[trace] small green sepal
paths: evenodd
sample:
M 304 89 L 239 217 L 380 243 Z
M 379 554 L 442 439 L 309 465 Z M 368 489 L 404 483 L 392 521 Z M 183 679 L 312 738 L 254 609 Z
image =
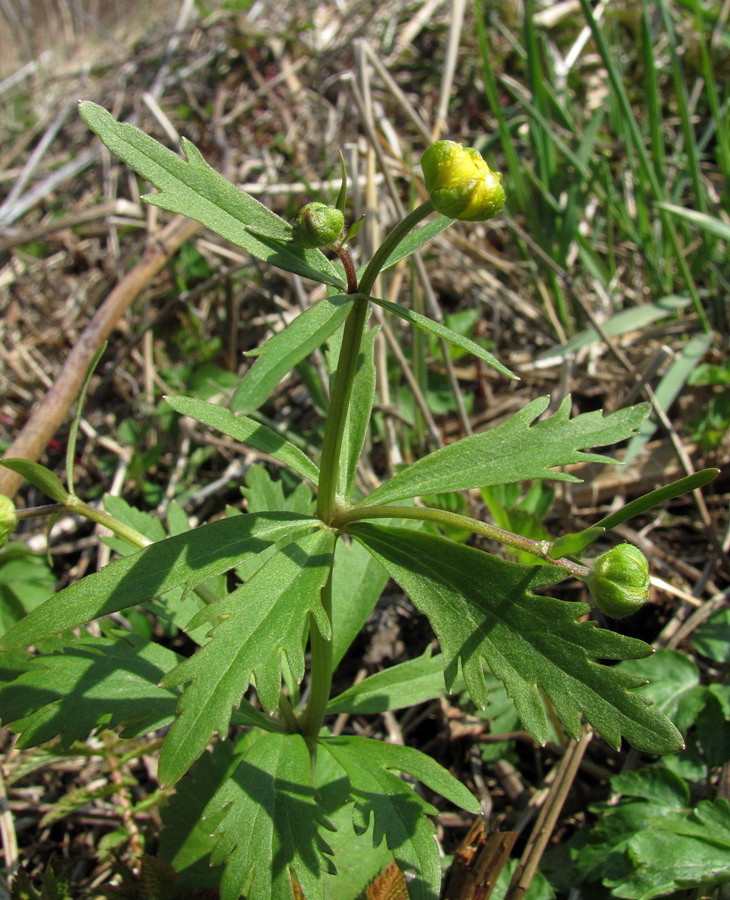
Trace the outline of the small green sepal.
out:
M 597 605 L 605 614 L 613 618 L 624 618 L 638 611 L 648 599 L 650 582 L 648 561 L 642 552 L 634 545 L 623 543 L 612 548 L 598 557 L 595 561 L 586 582 L 591 594 Z
M 367 215 L 364 213 L 350 225 L 344 238 L 342 243 L 347 243 L 356 237 Z
M 340 238 L 344 224 L 344 215 L 342 211 L 318 202 L 311 202 L 300 209 L 292 226 L 292 239 L 300 246 L 310 249 L 326 247 Z
M 435 209 L 450 218 L 468 221 L 482 221 L 498 215 L 504 207 L 505 197 L 501 174 L 491 170 L 477 149 L 465 147 L 459 143 L 447 140 L 434 142 L 423 154 L 421 162 L 426 188 Z

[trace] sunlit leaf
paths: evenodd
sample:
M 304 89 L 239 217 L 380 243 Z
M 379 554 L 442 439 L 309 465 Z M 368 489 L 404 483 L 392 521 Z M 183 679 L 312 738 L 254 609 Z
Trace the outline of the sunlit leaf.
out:
M 644 642 L 595 627 L 595 623 L 576 621 L 588 608 L 584 605 L 532 594 L 529 589 L 561 580 L 566 573 L 551 566 L 521 566 L 436 536 L 358 523 L 348 529 L 374 555 L 431 623 L 443 651 L 447 689 L 454 683 L 460 667 L 473 701 L 482 708 L 487 702 L 483 663 L 504 683 L 524 725 L 536 741 L 543 743 L 548 738 L 548 724 L 541 692 L 548 696 L 566 732 L 574 737 L 578 736 L 582 714 L 610 744 L 617 747 L 623 734 L 636 748 L 655 753 L 672 752 L 682 747 L 681 737 L 670 721 L 633 690 L 645 680 L 598 663 L 598 659 L 642 658 L 652 652 Z

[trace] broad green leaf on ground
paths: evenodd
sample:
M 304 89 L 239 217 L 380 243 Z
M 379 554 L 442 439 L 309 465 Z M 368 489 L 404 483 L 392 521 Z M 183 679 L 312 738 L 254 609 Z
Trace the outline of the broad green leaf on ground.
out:
M 409 707 L 447 694 L 444 679 L 444 664 L 440 655 L 432 656 L 429 649 L 421 657 L 392 666 L 366 678 L 332 699 L 327 706 L 327 713 L 370 714 Z M 458 679 L 452 687 L 452 692 L 457 692 L 463 688 Z
M 692 644 L 697 652 L 718 663 L 727 664 L 730 660 L 730 608 L 726 607 L 717 610 L 703 623 L 694 630 L 691 636 Z
M 360 543 L 346 540 L 337 541 L 332 588 L 333 654 L 333 662 L 335 666 L 340 662 L 368 619 L 389 579 L 387 572 Z M 414 519 L 392 519 L 382 522 L 383 527 L 400 527 L 417 531 L 424 523 Z
M 234 742 L 222 742 L 215 745 L 194 764 L 187 776 L 177 784 L 174 792 L 160 808 L 162 828 L 159 834 L 159 856 L 171 864 L 180 877 L 180 882 L 189 891 L 205 888 L 218 888 L 223 869 L 210 867 L 209 857 L 214 845 L 211 835 L 219 823 L 221 816 L 202 818 L 205 809 L 212 798 L 225 782 L 235 761 Z
M 521 566 L 436 536 L 358 523 L 347 530 L 362 542 L 429 619 L 443 650 L 447 688 L 453 684 L 460 664 L 469 693 L 476 704 L 484 708 L 487 698 L 481 660 L 503 681 L 526 729 L 541 744 L 548 738 L 548 724 L 541 697 L 542 690 L 549 698 L 567 733 L 577 738 L 582 715 L 616 748 L 622 735 L 638 749 L 653 753 L 672 752 L 682 747 L 681 737 L 670 721 L 633 690 L 645 680 L 598 663 L 598 659 L 640 658 L 652 652 L 644 642 L 597 628 L 595 623 L 576 621 L 589 607 L 529 593 L 531 588 L 563 580 L 565 572 L 549 566 Z
M 556 895 L 555 890 L 549 881 L 541 872 L 537 871 L 531 881 L 525 893 L 521 894 L 521 900 L 554 900 Z M 490 900 L 505 900 L 512 878 L 519 863 L 518 859 L 512 858 L 507 860 L 505 864 L 501 869 L 493 890 L 490 895 Z
M 410 775 L 455 804 L 473 813 L 479 813 L 479 804 L 465 787 L 432 759 L 415 749 L 353 736 L 323 737 L 318 740 L 318 747 L 332 755 L 345 772 L 350 785 L 349 796 L 353 803 L 353 824 L 357 832 L 364 832 L 370 825 L 372 816 L 373 840 L 377 846 L 384 837 L 401 870 L 416 875 L 409 883 L 409 896 L 415 900 L 436 900 L 441 880 L 441 870 L 433 826 L 425 816 L 436 813 L 435 808 L 424 800 L 394 772 L 398 771 Z
M 69 493 L 55 474 L 45 466 L 35 462 L 19 458 L 7 458 L 0 461 L 0 465 L 13 471 L 20 475 L 53 500 L 62 503 L 68 501 Z
M 646 417 L 649 405 L 642 404 L 603 416 L 599 410 L 570 417 L 570 397 L 566 397 L 552 415 L 536 424 L 531 424 L 547 409 L 549 397 L 537 398 L 505 422 L 485 432 L 467 437 L 440 449 L 403 469 L 370 494 L 360 505 L 378 505 L 417 495 L 454 491 L 540 478 L 568 481 L 581 481 L 573 475 L 554 471 L 554 467 L 583 462 L 615 463 L 610 457 L 592 452 L 586 452 L 586 448 L 609 445 L 625 439 L 632 434 Z
M 103 108 L 89 101 L 82 101 L 79 107 L 80 115 L 110 150 L 159 190 L 159 194 L 147 195 L 142 199 L 155 206 L 190 217 L 246 250 L 253 256 L 305 277 L 340 288 L 344 286 L 335 269 L 321 251 L 303 249 L 291 241 L 291 226 L 248 194 L 233 185 L 209 166 L 198 149 L 186 139 L 182 139 L 183 159 L 134 126 L 118 122 Z
M 640 331 L 654 322 L 675 315 L 677 311 L 689 305 L 691 301 L 689 297 L 671 295 L 620 311 L 602 323 L 608 337 L 619 337 L 628 333 Z M 602 339 L 597 331 L 591 327 L 575 335 L 566 342 L 551 348 L 537 356 L 540 360 L 575 352 L 582 347 Z
M 631 871 L 622 877 L 605 879 L 604 883 L 612 889 L 612 897 L 646 900 L 693 888 L 701 888 L 705 891 L 712 886 L 730 883 L 730 804 L 726 798 L 718 798 L 713 801 L 703 800 L 689 813 L 671 813 L 653 818 L 648 828 L 636 832 L 628 842 L 627 852 L 631 867 Z
M 28 613 L 45 601 L 54 591 L 56 580 L 44 557 L 29 550 L 27 546 L 19 542 L 11 542 L 0 550 L 0 635 L 5 632 Z
M 179 715 L 166 738 L 160 757 L 159 776 L 162 783 L 169 784 L 179 779 L 203 750 L 214 732 L 225 738 L 233 710 L 254 678 L 261 705 L 270 712 L 276 708 L 280 694 L 282 654 L 286 655 L 293 678 L 299 682 L 304 676 L 304 641 L 311 614 L 322 634 L 329 636 L 330 624 L 321 604 L 320 593 L 331 569 L 335 538 L 331 531 L 318 531 L 291 542 L 264 565 L 245 585 L 202 611 L 189 625 L 194 629 L 204 623 L 219 620 L 206 644 L 166 676 L 164 683 L 167 688 L 188 683 L 179 704 Z
M 246 416 L 238 416 L 221 406 L 193 398 L 181 396 L 167 396 L 165 401 L 178 413 L 188 416 L 278 460 L 288 467 L 316 485 L 319 474 L 317 466 L 299 449 L 273 430 Z
M 63 747 L 67 747 L 77 740 L 83 740 L 95 728 L 125 725 L 124 736 L 129 737 L 147 733 L 168 724 L 174 716 L 179 693 L 158 686 L 162 677 L 179 662 L 179 657 L 170 650 L 131 634 L 118 637 L 85 637 L 63 646 L 59 652 L 34 656 L 30 662 L 30 669 L 0 691 L 0 718 L 20 735 L 18 747 L 36 746 L 59 736 Z
M 317 302 L 298 316 L 282 331 L 270 337 L 261 348 L 253 364 L 242 379 L 234 393 L 231 403 L 232 410 L 238 413 L 249 413 L 261 406 L 272 393 L 282 378 L 298 363 L 324 342 L 346 319 L 355 298 L 351 295 L 334 295 Z
M 680 394 L 693 370 L 697 367 L 713 339 L 712 335 L 703 332 L 695 335 L 689 339 L 680 353 L 674 360 L 654 390 L 655 401 L 666 414 L 676 397 Z M 630 441 L 624 454 L 624 463 L 628 464 L 637 456 L 652 437 L 658 426 L 657 419 L 652 415 L 641 424 L 637 433 Z
M 337 495 L 338 501 L 343 504 L 349 503 L 358 463 L 369 424 L 375 393 L 376 375 L 374 361 L 374 341 L 379 329 L 374 327 L 364 334 L 359 353 L 357 369 L 354 377 L 350 402 L 346 417 L 342 448 Z
M 622 879 L 632 870 L 627 851 L 631 838 L 653 827 L 653 823 L 668 815 L 685 814 L 689 798 L 689 790 L 683 779 L 662 765 L 652 765 L 610 779 L 613 792 L 624 794 L 618 802 L 602 803 L 590 808 L 592 812 L 598 814 L 595 824 L 589 829 L 582 829 L 562 847 L 549 852 L 545 860 L 544 869 L 558 887 L 566 893 L 580 885 L 595 883 L 611 878 Z
M 180 584 L 185 584 L 192 588 L 206 580 L 227 571 L 288 534 L 294 536 L 318 527 L 321 523 L 316 519 L 283 512 L 240 516 L 208 523 L 188 532 L 172 536 L 110 564 L 103 569 L 76 582 L 53 596 L 10 629 L 0 640 L 0 650 L 20 649 L 53 635 L 95 619 L 149 600 Z
M 471 339 L 458 333 L 438 322 L 399 304 L 375 297 L 369 297 L 370 300 L 388 311 L 397 315 L 411 324 L 455 345 L 476 357 L 509 378 L 518 380 L 517 376 L 501 363 L 491 354 Z
M 706 699 L 704 686 L 700 684 L 700 673 L 698 667 L 686 654 L 679 651 L 661 649 L 645 659 L 625 660 L 618 664 L 617 668 L 639 678 L 643 678 L 647 683 L 638 689 L 638 693 L 647 698 L 655 708 L 669 717 L 683 735 L 692 724 L 705 703 Z
M 296 897 L 291 880 L 294 875 L 308 900 L 319 900 L 323 897 L 321 873 L 334 871 L 330 849 L 321 832 L 331 827 L 321 811 L 313 784 L 310 757 L 305 741 L 300 735 L 267 733 L 254 741 L 234 772 L 214 796 L 205 810 L 205 817 L 216 817 L 218 822 L 213 835 L 215 846 L 211 859 L 213 865 L 226 864 L 220 886 L 220 900 L 236 900 L 244 894 L 248 900 L 292 900 Z

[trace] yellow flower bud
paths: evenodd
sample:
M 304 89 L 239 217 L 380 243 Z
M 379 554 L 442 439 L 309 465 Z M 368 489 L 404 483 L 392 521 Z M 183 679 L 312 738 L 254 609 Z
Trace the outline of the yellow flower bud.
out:
M 626 542 L 607 551 L 596 559 L 586 582 L 589 589 L 598 607 L 607 615 L 613 618 L 623 618 L 636 612 L 648 599 L 650 583 L 648 561 L 642 552 L 636 547 Z
M 500 173 L 492 171 L 476 149 L 464 147 L 456 142 L 443 140 L 433 143 L 423 154 L 421 162 L 426 188 L 435 209 L 450 218 L 469 221 L 485 220 L 500 214 L 505 204 L 505 194 Z
M 17 524 L 17 517 L 15 511 L 15 507 L 11 499 L 4 495 L 0 494 L 0 547 L 4 546 L 10 534 L 14 531 Z
M 316 202 L 311 202 L 300 209 L 292 226 L 292 237 L 294 242 L 305 248 L 321 248 L 330 245 L 340 237 L 344 224 L 344 215 L 339 209 Z

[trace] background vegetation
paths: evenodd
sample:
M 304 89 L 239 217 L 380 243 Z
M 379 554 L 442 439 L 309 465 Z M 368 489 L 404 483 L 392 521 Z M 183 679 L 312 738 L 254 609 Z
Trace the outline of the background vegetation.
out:
M 367 213 L 358 246 L 373 247 L 399 210 L 422 199 L 418 158 L 433 137 L 475 144 L 506 179 L 508 214 L 486 224 L 456 225 L 382 284 L 382 295 L 443 316 L 449 326 L 482 342 L 522 379 L 509 384 L 492 371 L 384 320 L 379 354 L 378 415 L 358 477 L 371 486 L 425 449 L 492 426 L 536 396 L 551 395 L 551 410 L 570 392 L 575 412 L 619 408 L 642 396 L 656 405 L 650 426 L 624 449 L 625 468 L 581 472 L 584 484 L 482 491 L 479 496 L 444 496 L 440 502 L 536 537 L 587 527 L 627 500 L 693 470 L 727 461 L 730 390 L 727 331 L 730 170 L 730 41 L 727 4 L 689 0 L 605 3 L 369 2 L 275 4 L 230 2 L 171 5 L 172 16 L 148 23 L 146 7 L 121 31 L 78 27 L 73 51 L 28 45 L 0 83 L 0 360 L 0 435 L 3 450 L 33 418 L 34 405 L 65 378 L 64 362 L 105 300 L 127 286 L 81 420 L 75 475 L 77 490 L 91 501 L 111 493 L 116 514 L 149 535 L 220 516 L 228 505 L 255 511 L 273 491 L 299 510 L 309 501 L 267 460 L 180 417 L 162 402 L 163 393 L 182 392 L 208 400 L 228 396 L 247 363 L 242 355 L 318 296 L 306 282 L 266 268 L 202 230 L 163 232 L 164 214 L 140 205 L 138 181 L 100 149 L 74 111 L 76 99 L 93 99 L 174 147 L 182 134 L 195 142 L 215 167 L 288 217 L 307 199 L 335 200 L 342 147 L 353 184 L 352 218 Z M 496 682 L 485 715 L 455 695 L 382 717 L 365 711 L 339 727 L 417 747 L 447 765 L 481 800 L 490 830 L 516 833 L 508 873 L 522 860 L 532 896 L 608 897 L 703 896 L 729 882 L 730 814 L 713 820 L 706 804 L 728 796 L 730 741 L 727 482 L 722 477 L 700 496 L 683 498 L 617 532 L 640 546 L 651 560 L 655 584 L 651 605 L 619 628 L 658 647 L 654 658 L 622 666 L 652 677 L 652 697 L 686 736 L 687 751 L 658 761 L 591 740 L 579 765 L 559 729 L 545 748 L 534 747 Z M 86 742 L 21 750 L 4 731 L 6 811 L 0 815 L 7 877 L 15 873 L 18 896 L 99 896 L 124 882 L 124 896 L 173 896 L 205 886 L 204 834 L 180 835 L 174 822 L 204 785 L 165 799 L 155 785 L 156 743 L 107 732 Z M 74 519 L 56 521 L 47 540 L 30 522 L 0 554 L 0 625 L 5 629 L 59 586 L 102 564 L 114 547 Z M 388 663 L 419 659 L 430 639 L 427 627 L 395 591 L 389 590 L 340 673 L 342 687 Z M 318 444 L 326 400 L 326 362 L 316 354 L 284 383 L 266 415 L 291 424 L 290 441 Z M 35 448 L 45 465 L 62 467 L 70 414 L 57 398 L 60 428 Z M 444 813 L 437 822 L 445 850 L 458 855 L 470 822 Z M 136 634 L 149 633 L 153 620 L 139 611 L 118 621 Z M 387 860 L 370 858 L 365 872 L 353 872 L 353 897 Z M 44 500 L 25 485 L 17 501 L 30 507 Z M 540 829 L 552 835 L 545 856 L 534 840 Z M 141 275 L 139 265 L 157 255 L 160 264 Z M 472 896 L 452 883 L 445 896 Z M 400 351 L 412 341 L 413 367 Z M 169 647 L 186 652 L 172 632 Z

